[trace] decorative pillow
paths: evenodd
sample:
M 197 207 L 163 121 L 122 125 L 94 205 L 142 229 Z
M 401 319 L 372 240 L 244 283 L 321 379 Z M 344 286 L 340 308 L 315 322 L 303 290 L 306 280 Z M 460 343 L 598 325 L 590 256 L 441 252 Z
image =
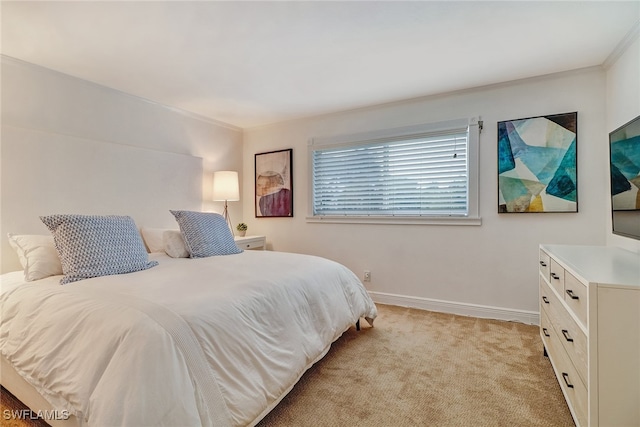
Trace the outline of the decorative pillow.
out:
M 127 216 L 67 215 L 51 215 L 40 218 L 53 234 L 55 246 L 61 261 L 64 276 L 60 283 L 64 284 L 94 277 L 126 273 L 144 270 L 158 265 L 157 261 L 149 261 L 147 252 L 139 232 L 133 219 Z
M 173 258 L 189 258 L 189 253 L 186 248 L 184 240 L 180 231 L 176 230 L 168 230 L 163 232 L 163 236 L 164 252 L 168 255 Z
M 197 258 L 221 255 L 228 255 L 241 253 L 243 250 L 238 248 L 225 219 L 220 214 L 189 211 L 170 211 L 175 217 L 178 223 L 191 258 Z
M 22 235 L 8 234 L 9 243 L 16 252 L 24 271 L 24 276 L 26 281 L 32 281 L 55 275 L 59 275 L 63 274 L 62 266 L 58 254 L 54 245 L 54 240 L 52 236 L 40 235 Z
M 163 233 L 170 229 L 162 228 L 143 228 L 140 230 L 145 244 L 146 244 L 147 248 L 150 253 L 163 253 L 164 251 Z M 179 229 L 174 231 L 179 232 Z

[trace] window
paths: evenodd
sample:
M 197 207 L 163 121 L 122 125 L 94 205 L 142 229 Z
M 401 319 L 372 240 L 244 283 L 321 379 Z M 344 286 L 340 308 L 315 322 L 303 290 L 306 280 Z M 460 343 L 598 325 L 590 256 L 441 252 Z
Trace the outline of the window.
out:
M 477 196 L 477 161 L 478 129 L 477 120 L 464 120 L 408 127 L 370 133 L 311 140 L 309 146 L 309 158 L 311 174 L 310 221 L 344 222 L 449 223 L 479 224 Z

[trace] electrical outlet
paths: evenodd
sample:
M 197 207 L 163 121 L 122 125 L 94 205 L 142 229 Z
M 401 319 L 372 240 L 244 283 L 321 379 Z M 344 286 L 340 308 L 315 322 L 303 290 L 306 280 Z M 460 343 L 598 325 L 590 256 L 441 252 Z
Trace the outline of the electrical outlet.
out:
M 366 282 L 370 282 L 371 280 L 371 272 L 367 270 L 364 271 L 363 280 Z

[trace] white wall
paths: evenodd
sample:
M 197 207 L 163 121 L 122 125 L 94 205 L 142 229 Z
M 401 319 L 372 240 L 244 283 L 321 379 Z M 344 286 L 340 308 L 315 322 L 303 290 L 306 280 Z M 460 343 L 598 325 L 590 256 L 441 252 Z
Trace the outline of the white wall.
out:
M 366 269 L 372 271 L 372 281 L 366 285 L 378 300 L 479 315 L 488 307 L 489 316 L 537 321 L 538 301 L 537 261 L 539 243 L 591 244 L 600 245 L 605 243 L 604 225 L 608 211 L 602 203 L 608 191 L 608 148 L 606 144 L 605 91 L 605 72 L 599 67 L 437 96 L 244 130 L 244 216 L 251 234 L 265 234 L 272 249 L 320 255 L 342 262 L 359 275 Z M 480 200 L 481 226 L 373 225 L 319 224 L 306 222 L 308 173 L 306 144 L 309 138 L 440 121 L 479 115 L 485 124 L 480 140 Z M 497 121 L 573 111 L 578 111 L 578 191 L 579 213 L 497 214 Z M 252 201 L 255 153 L 286 148 L 294 149 L 294 218 L 254 218 Z
M 223 169 L 242 170 L 242 131 L 232 126 L 219 123 L 66 75 L 3 56 L 1 62 L 2 137 L 5 141 L 2 146 L 2 243 L 3 271 L 10 263 L 5 262 L 6 257 L 16 257 L 10 249 L 4 236 L 7 232 L 40 234 L 45 231 L 37 216 L 54 212 L 28 212 L 29 203 L 17 203 L 21 190 L 25 199 L 30 201 L 71 197 L 62 185 L 38 185 L 55 179 L 71 168 L 86 167 L 87 151 L 63 148 L 64 153 L 56 153 L 55 159 L 38 152 L 30 158 L 30 168 L 22 170 L 6 163 L 13 157 L 15 145 L 9 145 L 9 137 L 12 143 L 27 143 L 27 139 L 37 140 L 36 145 L 48 141 L 64 147 L 95 144 L 100 147 L 130 147 L 123 151 L 144 159 L 171 159 L 159 153 L 173 153 L 203 158 L 199 163 L 201 179 L 196 184 L 201 194 L 196 196 L 200 203 L 194 208 L 222 212 L 222 203 L 211 201 L 212 179 L 213 171 Z M 145 195 L 149 197 L 158 197 L 158 190 L 173 188 L 177 182 L 185 182 L 183 178 L 174 176 L 181 171 L 165 170 Z M 89 171 L 87 179 L 93 182 L 109 181 L 114 169 L 105 167 Z M 131 204 L 132 210 L 141 203 L 140 197 L 131 195 L 117 202 L 123 205 Z M 230 203 L 232 218 L 241 216 L 241 202 Z M 150 227 L 170 226 L 161 218 L 173 219 L 169 216 L 158 217 L 158 223 L 143 225 Z M 29 221 L 7 221 L 12 216 L 23 212 Z M 135 179 L 136 171 L 126 170 L 121 173 Z M 180 165 L 190 164 L 188 160 L 178 161 Z M 78 199 L 68 205 L 77 206 Z M 193 195 L 193 188 L 184 191 Z M 109 200 L 104 200 L 105 206 L 109 206 Z M 144 164 L 148 169 L 155 166 Z M 146 158 L 143 151 L 150 153 Z
M 636 117 L 640 115 L 640 24 L 636 24 L 635 28 L 630 32 L 629 36 L 622 44 L 620 51 L 615 53 L 606 71 L 606 99 L 607 121 L 607 133 L 616 129 Z M 640 241 L 612 234 L 612 228 L 611 217 L 608 215 L 606 225 L 607 245 L 617 246 L 640 253 Z M 610 210 L 611 201 L 607 192 L 603 201 Z

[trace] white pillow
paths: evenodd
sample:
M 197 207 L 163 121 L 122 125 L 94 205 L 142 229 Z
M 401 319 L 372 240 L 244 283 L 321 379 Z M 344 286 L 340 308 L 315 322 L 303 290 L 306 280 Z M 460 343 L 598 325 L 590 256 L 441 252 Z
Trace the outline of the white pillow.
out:
M 24 276 L 26 281 L 32 281 L 55 275 L 63 275 L 61 262 L 54 244 L 53 236 L 39 235 L 17 235 L 9 233 L 8 236 L 9 242 L 17 254 L 24 271 Z
M 142 236 L 147 248 L 150 253 L 164 253 L 163 233 L 170 229 L 162 228 L 142 228 L 141 231 Z
M 187 249 L 181 232 L 177 230 L 165 230 L 162 236 L 164 245 L 164 251 L 168 255 L 173 258 L 189 258 L 189 253 Z

